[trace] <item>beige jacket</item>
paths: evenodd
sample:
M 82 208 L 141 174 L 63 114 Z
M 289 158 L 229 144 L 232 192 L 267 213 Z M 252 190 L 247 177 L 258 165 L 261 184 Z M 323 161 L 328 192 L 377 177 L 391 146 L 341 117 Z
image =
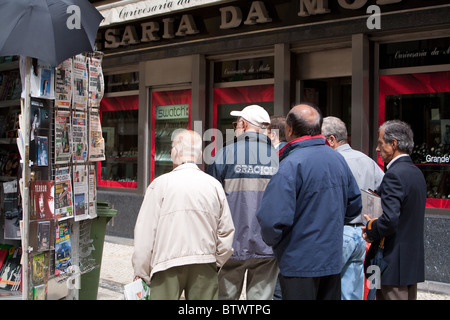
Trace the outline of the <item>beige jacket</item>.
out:
M 217 180 L 200 170 L 195 164 L 187 163 L 179 166 L 170 172 L 155 179 L 148 187 L 137 219 L 134 234 L 134 252 L 132 258 L 132 262 L 135 274 L 149 283 L 153 274 L 180 265 L 211 263 L 215 262 L 221 268 L 231 255 L 234 232 L 234 227 L 229 208 L 223 188 Z

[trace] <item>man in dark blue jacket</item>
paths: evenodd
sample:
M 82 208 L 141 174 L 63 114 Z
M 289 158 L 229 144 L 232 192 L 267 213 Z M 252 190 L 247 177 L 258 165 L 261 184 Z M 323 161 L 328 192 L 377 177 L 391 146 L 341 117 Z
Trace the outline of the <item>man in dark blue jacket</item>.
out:
M 291 109 L 286 118 L 286 136 L 288 143 L 281 151 L 279 171 L 272 177 L 265 191 L 257 217 L 260 224 L 263 240 L 273 248 L 280 268 L 280 281 L 283 299 L 340 299 L 340 274 L 342 266 L 342 249 L 344 222 L 348 222 L 360 214 L 362 206 L 359 188 L 344 158 L 325 144 L 325 137 L 321 135 L 322 115 L 318 108 L 310 104 L 300 104 Z
M 364 215 L 368 222 L 367 226 L 363 228 L 363 238 L 367 241 L 372 243 L 367 256 L 365 267 L 367 268 L 379 245 L 380 241 L 384 238 L 384 261 L 387 265 L 386 269 L 381 273 L 381 284 L 376 296 L 377 300 L 417 300 L 417 282 L 423 282 L 425 277 L 424 254 L 424 220 L 426 201 L 426 182 L 422 172 L 413 163 L 409 155 L 414 148 L 413 133 L 409 125 L 399 120 L 392 120 L 384 123 L 379 129 L 379 135 L 377 145 L 377 149 L 383 161 L 388 166 L 379 189 L 383 214 L 377 219 Z

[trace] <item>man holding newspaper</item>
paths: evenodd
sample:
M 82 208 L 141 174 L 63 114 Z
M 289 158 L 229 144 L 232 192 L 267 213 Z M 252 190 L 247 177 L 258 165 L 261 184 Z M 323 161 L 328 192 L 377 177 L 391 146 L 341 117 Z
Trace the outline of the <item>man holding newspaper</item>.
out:
M 401 121 L 393 120 L 384 123 L 379 129 L 379 135 L 377 145 L 377 149 L 382 159 L 387 165 L 385 175 L 378 191 L 381 198 L 382 214 L 378 219 L 365 214 L 367 224 L 363 229 L 363 238 L 372 244 L 366 258 L 366 264 L 376 252 L 380 240 L 384 238 L 384 261 L 387 265 L 386 269 L 381 274 L 381 286 L 376 295 L 377 300 L 417 300 L 417 283 L 424 281 L 424 219 L 426 196 L 426 184 L 423 174 L 413 163 L 409 155 L 414 148 L 413 133 L 409 125 Z

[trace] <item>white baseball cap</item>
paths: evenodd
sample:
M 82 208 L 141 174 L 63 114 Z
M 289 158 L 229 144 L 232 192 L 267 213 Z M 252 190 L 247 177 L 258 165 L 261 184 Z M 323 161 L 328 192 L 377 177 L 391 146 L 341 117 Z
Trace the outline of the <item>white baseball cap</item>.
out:
M 232 111 L 231 110 L 230 115 L 244 118 L 246 120 L 254 125 L 265 129 L 266 128 L 270 125 L 270 117 L 269 115 L 265 109 L 258 105 L 250 105 L 246 107 L 241 111 Z

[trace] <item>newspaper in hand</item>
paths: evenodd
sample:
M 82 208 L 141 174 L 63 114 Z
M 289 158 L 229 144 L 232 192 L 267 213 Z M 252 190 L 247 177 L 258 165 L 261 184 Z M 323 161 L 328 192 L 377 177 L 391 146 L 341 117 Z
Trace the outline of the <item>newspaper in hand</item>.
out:
M 150 289 L 148 285 L 141 279 L 138 279 L 124 286 L 124 292 L 125 300 L 149 300 L 150 294 Z
M 381 199 L 379 195 L 370 190 L 365 190 L 361 189 L 362 210 L 361 214 L 363 222 L 364 221 L 366 221 L 364 217 L 364 215 L 368 215 L 372 218 L 378 218 L 382 215 L 383 211 L 381 204 Z

